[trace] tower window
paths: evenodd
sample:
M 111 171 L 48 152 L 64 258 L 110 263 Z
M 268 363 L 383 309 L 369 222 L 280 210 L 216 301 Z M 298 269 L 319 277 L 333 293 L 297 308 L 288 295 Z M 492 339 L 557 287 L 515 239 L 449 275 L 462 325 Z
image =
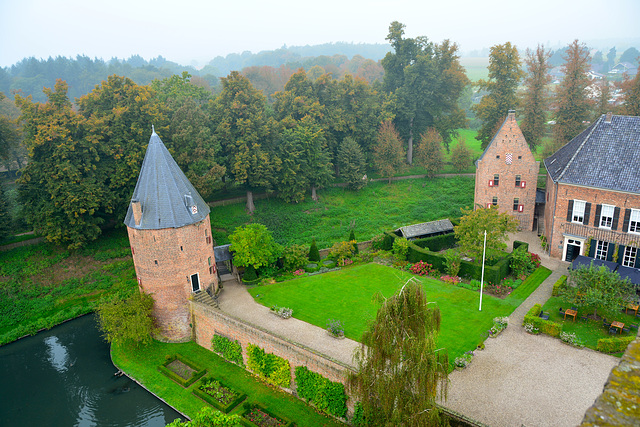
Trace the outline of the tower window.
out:
M 495 195 L 492 199 L 492 204 L 493 206 L 497 206 L 498 202 L 498 197 L 496 196 Z
M 154 260 L 155 265 L 158 265 L 158 261 L 156 260 Z
M 494 186 L 498 186 L 499 184 L 499 174 L 494 174 Z
M 208 265 L 211 265 L 211 257 L 208 257 Z
M 518 159 L 521 160 L 522 158 L 521 154 L 520 156 L 519 154 Z
M 513 205 L 513 210 L 516 211 L 518 210 L 519 202 L 519 198 L 514 198 Z
M 500 155 L 496 155 L 496 159 L 500 159 Z
M 516 187 L 520 187 L 521 183 L 521 175 L 516 175 L 515 180 L 515 185 Z
M 183 246 L 180 246 L 180 250 L 183 251 Z

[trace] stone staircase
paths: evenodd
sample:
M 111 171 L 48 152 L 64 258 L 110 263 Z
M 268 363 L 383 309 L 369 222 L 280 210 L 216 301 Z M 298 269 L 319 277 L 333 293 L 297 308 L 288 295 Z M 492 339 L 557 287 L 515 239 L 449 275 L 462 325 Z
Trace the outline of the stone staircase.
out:
M 219 308 L 219 305 L 217 301 L 217 297 L 212 297 L 205 291 L 199 291 L 194 294 L 194 301 L 204 304 L 208 305 L 215 308 Z

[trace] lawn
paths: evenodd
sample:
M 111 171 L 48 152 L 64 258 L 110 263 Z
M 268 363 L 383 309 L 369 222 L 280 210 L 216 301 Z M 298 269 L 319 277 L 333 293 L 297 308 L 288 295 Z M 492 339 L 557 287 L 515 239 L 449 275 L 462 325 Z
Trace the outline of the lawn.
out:
M 346 240 L 353 226 L 357 240 L 364 241 L 384 231 L 405 225 L 450 217 L 461 217 L 460 208 L 473 206 L 474 177 L 456 177 L 397 181 L 390 184 L 383 182 L 373 182 L 358 192 L 340 188 L 328 188 L 319 191 L 320 201 L 316 203 L 309 199 L 297 204 L 288 204 L 274 197 L 255 201 L 256 210 L 253 216 L 246 214 L 244 203 L 212 208 L 210 215 L 213 235 L 218 245 L 229 243 L 228 236 L 239 226 L 252 222 L 262 223 L 272 232 L 276 241 L 281 244 L 310 244 L 315 237 L 320 248 L 329 247 L 335 242 Z
M 137 348 L 112 346 L 111 353 L 115 365 L 122 370 L 139 381 L 148 389 L 187 416 L 192 417 L 208 404 L 191 394 L 195 384 L 185 389 L 160 372 L 157 367 L 163 363 L 167 355 L 179 354 L 194 362 L 207 370 L 207 375 L 211 375 L 228 386 L 247 395 L 245 402 L 257 403 L 273 413 L 287 418 L 300 426 L 340 426 L 344 424 L 318 413 L 304 402 L 287 393 L 268 386 L 257 380 L 246 370 L 226 361 L 212 352 L 201 347 L 193 342 L 178 344 L 171 344 L 155 341 L 148 345 Z M 237 414 L 242 411 L 242 403 L 230 413 Z
M 478 311 L 479 293 L 452 285 L 430 278 L 421 278 L 404 271 L 374 263 L 369 263 L 318 275 L 304 277 L 279 283 L 255 287 L 248 290 L 256 301 L 268 307 L 275 305 L 293 308 L 293 317 L 324 328 L 328 319 L 342 320 L 346 336 L 358 341 L 370 321 L 374 319 L 379 306 L 374 297 L 377 293 L 387 298 L 397 291 L 408 278 L 415 277 L 423 283 L 429 300 L 438 303 L 442 318 L 439 344 L 447 349 L 451 361 L 466 351 L 475 349 L 487 336 L 487 332 L 492 325 L 494 317 L 510 315 L 538 286 L 551 273 L 547 268 L 541 267 L 504 300 L 484 294 L 482 311 Z
M 551 315 L 549 320 L 563 325 L 563 332 L 575 333 L 577 338 L 581 340 L 586 347 L 596 350 L 598 339 L 634 335 L 639 332 L 634 329 L 630 329 L 630 333 L 614 335 L 610 335 L 604 326 L 602 321 L 588 320 L 581 320 L 580 316 L 592 314 L 592 310 L 588 311 L 580 309 L 576 320 L 569 318 L 565 320 L 559 313 L 559 308 L 570 308 L 572 304 L 568 304 L 559 297 L 552 297 L 543 305 L 543 310 Z M 627 328 L 632 324 L 639 324 L 640 319 L 631 314 L 628 315 L 621 311 L 611 316 L 607 316 L 608 321 L 618 321 L 624 323 Z M 621 352 L 615 356 L 622 356 Z

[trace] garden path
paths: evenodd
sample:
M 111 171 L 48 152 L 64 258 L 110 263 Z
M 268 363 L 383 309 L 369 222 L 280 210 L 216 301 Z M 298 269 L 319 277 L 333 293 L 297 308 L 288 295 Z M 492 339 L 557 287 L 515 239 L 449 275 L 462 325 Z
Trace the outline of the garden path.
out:
M 467 369 L 451 372 L 448 398 L 444 406 L 491 426 L 551 426 L 556 427 L 577 425 L 582 421 L 585 412 L 601 393 L 611 370 L 620 362 L 617 358 L 588 349 L 579 349 L 563 344 L 560 340 L 548 336 L 527 334 L 522 327 L 524 316 L 530 307 L 537 303 L 543 304 L 551 295 L 553 284 L 562 274 L 566 274 L 568 263 L 553 259 L 543 253 L 535 233 L 521 232 L 511 236 L 511 241 L 515 239 L 530 242 L 530 251 L 540 254 L 544 266 L 552 269 L 552 273 L 527 300 L 516 309 L 509 318 L 509 327 L 495 339 L 487 339 L 484 350 L 475 352 L 474 359 Z
M 245 286 L 234 280 L 224 282 L 224 288 L 219 297 L 218 302 L 221 310 L 235 317 L 268 330 L 274 334 L 304 345 L 347 365 L 353 366 L 352 356 L 359 343 L 347 338 L 338 340 L 330 336 L 326 330 L 294 318 L 283 320 L 272 314 L 268 308 L 257 303 L 247 291 Z

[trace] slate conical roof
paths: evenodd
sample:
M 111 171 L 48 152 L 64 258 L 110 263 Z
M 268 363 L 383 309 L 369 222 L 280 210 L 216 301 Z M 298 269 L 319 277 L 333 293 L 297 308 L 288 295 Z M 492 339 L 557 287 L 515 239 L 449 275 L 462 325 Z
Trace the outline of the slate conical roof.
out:
M 142 165 L 137 183 L 124 222 L 126 226 L 138 229 L 153 229 L 176 228 L 199 222 L 206 218 L 210 211 L 209 207 L 186 177 L 170 154 L 158 135 L 153 131 Z M 133 203 L 140 202 L 142 212 L 140 222 L 137 226 L 133 211 Z

